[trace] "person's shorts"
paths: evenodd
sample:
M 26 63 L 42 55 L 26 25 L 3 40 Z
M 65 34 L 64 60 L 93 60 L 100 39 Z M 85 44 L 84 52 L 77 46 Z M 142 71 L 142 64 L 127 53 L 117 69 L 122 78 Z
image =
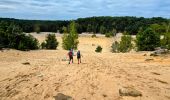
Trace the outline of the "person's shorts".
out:
M 73 56 L 68 57 L 71 59 L 73 59 Z
M 78 56 L 77 55 L 77 59 L 80 59 L 82 57 Z

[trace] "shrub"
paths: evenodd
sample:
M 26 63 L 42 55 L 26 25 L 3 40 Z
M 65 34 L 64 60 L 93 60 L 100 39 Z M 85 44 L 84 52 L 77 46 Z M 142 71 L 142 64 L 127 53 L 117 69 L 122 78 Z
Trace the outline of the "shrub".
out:
M 151 28 L 148 28 L 142 32 L 141 30 L 137 35 L 137 37 L 136 44 L 139 51 L 153 51 L 156 47 L 160 46 L 160 35 L 159 34 L 154 32 Z
M 112 47 L 112 52 L 116 53 L 117 52 L 118 52 L 119 43 L 116 41 L 112 44 L 111 49 Z
M 12 48 L 20 50 L 34 50 L 39 48 L 38 45 L 39 45 L 38 40 L 31 35 L 28 35 L 23 33 L 21 28 L 16 25 L 12 24 L 8 24 L 10 25 L 4 23 L 0 23 L 0 43 L 1 47 L 6 48 Z
M 17 36 L 18 40 L 16 40 L 16 46 L 15 44 L 16 49 L 25 51 L 26 50 L 34 50 L 39 49 L 39 44 L 38 40 L 31 35 L 30 34 L 28 35 L 22 34 Z
M 46 43 L 46 49 L 56 49 L 59 43 L 58 42 L 56 38 L 55 34 L 48 34 L 45 41 L 46 41 L 45 45 Z
M 46 43 L 43 41 L 41 44 L 41 48 L 44 49 L 46 48 Z
M 90 37 L 95 38 L 97 37 L 96 34 L 92 33 L 94 34 Z
M 110 37 L 114 35 L 110 32 L 109 32 L 105 34 L 105 37 Z
M 79 43 L 78 38 L 78 34 L 76 30 L 76 26 L 75 22 L 73 22 L 70 24 L 70 28 L 68 29 L 70 29 L 69 34 L 65 32 L 62 38 L 62 42 L 63 40 L 62 45 L 63 49 L 68 50 L 72 48 L 75 49 L 77 49 L 78 43 Z
M 165 48 L 170 50 L 170 33 L 164 33 L 163 36 L 164 36 L 162 40 L 161 38 L 161 47 Z
M 129 52 L 132 48 L 132 42 L 131 44 L 132 39 L 130 35 L 125 35 L 121 37 L 121 40 L 119 44 L 118 49 L 119 52 L 124 52 L 122 53 L 126 52 Z
M 101 46 L 97 46 L 96 50 L 94 51 L 97 52 L 102 52 L 102 47 Z

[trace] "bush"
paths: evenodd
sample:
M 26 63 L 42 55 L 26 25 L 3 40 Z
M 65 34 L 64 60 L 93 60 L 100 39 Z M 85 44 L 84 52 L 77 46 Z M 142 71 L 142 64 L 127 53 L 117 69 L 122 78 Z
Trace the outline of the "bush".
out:
M 114 35 L 110 32 L 108 33 L 107 34 L 106 32 L 105 37 L 109 37 L 108 38 Z
M 12 48 L 20 50 L 34 50 L 39 48 L 38 45 L 39 45 L 38 40 L 31 35 L 28 35 L 23 33 L 21 28 L 16 25 L 12 24 L 8 24 L 10 25 L 1 22 L 0 25 L 0 43 L 1 47 L 6 48 Z
M 41 48 L 44 49 L 46 48 L 46 43 L 43 41 L 41 44 Z
M 46 41 L 45 46 L 46 44 L 46 49 L 56 49 L 59 43 L 58 42 L 56 38 L 55 34 L 48 34 L 45 41 Z
M 30 35 L 20 34 L 22 35 L 18 35 L 17 37 L 19 40 L 20 41 L 16 41 L 16 44 L 18 45 L 15 45 L 16 49 L 25 51 L 28 50 L 34 50 L 39 49 L 39 44 L 38 40 L 31 35 L 29 34 Z
M 75 49 L 77 49 L 78 43 L 79 43 L 78 38 L 78 34 L 76 30 L 76 26 L 75 22 L 72 22 L 70 25 L 70 30 L 68 35 L 66 32 L 65 32 L 62 38 L 62 42 L 63 40 L 62 45 L 63 49 L 68 50 L 72 48 Z
M 95 38 L 97 37 L 96 34 L 94 34 L 90 37 Z
M 97 46 L 96 50 L 94 51 L 97 52 L 102 52 L 102 47 L 101 46 Z
M 118 51 L 121 52 L 126 53 L 124 52 L 129 52 L 132 48 L 132 42 L 131 44 L 132 39 L 130 35 L 125 35 L 121 37 L 121 40 L 118 46 Z
M 142 32 L 142 31 L 137 34 L 137 37 L 136 44 L 139 51 L 153 51 L 155 48 L 160 46 L 160 35 L 159 34 L 154 32 L 151 28 L 149 28 L 147 29 Z
M 165 48 L 169 50 L 170 50 L 170 33 L 164 33 L 163 36 L 164 36 L 162 40 L 161 38 L 161 47 Z
M 116 53 L 117 52 L 118 52 L 119 43 L 116 41 L 112 44 L 111 49 L 112 47 L 112 52 Z

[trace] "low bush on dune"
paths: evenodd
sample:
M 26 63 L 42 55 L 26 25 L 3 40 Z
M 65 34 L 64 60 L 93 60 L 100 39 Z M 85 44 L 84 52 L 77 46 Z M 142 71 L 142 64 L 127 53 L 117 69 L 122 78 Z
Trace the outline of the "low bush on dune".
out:
M 108 38 L 113 36 L 114 35 L 110 32 L 109 32 L 105 34 L 106 35 L 104 36 Z
M 129 52 L 132 48 L 132 42 L 131 44 L 132 39 L 130 35 L 125 35 L 121 37 L 121 41 L 119 43 L 116 41 L 113 43 L 111 47 L 112 47 L 112 52 L 123 52 L 121 53 Z
M 96 34 L 94 34 L 90 37 L 95 38 L 97 37 Z
M 100 46 L 97 46 L 96 50 L 94 51 L 99 53 L 103 51 L 101 50 L 104 49 Z

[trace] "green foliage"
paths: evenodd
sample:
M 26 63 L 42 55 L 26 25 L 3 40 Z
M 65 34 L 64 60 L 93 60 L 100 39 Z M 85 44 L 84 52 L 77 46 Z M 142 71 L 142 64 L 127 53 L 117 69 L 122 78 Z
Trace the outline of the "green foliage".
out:
M 2 22 L 0 24 L 0 43 L 1 47 L 6 48 L 12 48 L 20 50 L 34 50 L 39 48 L 38 45 L 39 45 L 38 40 L 31 35 L 28 35 L 23 33 L 21 28 L 18 26 L 14 24 L 13 23 L 9 24 Z
M 96 50 L 94 51 L 99 53 L 102 52 L 102 47 L 101 46 L 97 46 Z
M 112 45 L 112 47 L 111 45 L 112 50 L 113 53 L 120 52 L 118 51 L 119 45 L 119 44 L 116 40 Z
M 170 50 L 170 33 L 164 33 L 163 35 L 163 39 L 161 39 L 161 47 L 163 47 Z
M 168 19 L 159 17 L 148 18 L 140 17 L 107 17 L 101 16 L 103 17 L 94 17 L 84 18 L 80 18 L 74 21 L 77 23 L 77 32 L 80 33 L 85 32 L 89 32 L 100 33 L 100 31 L 103 31 L 102 27 L 104 27 L 105 32 L 101 32 L 103 33 L 110 32 L 114 29 L 113 28 L 118 32 L 122 32 L 126 31 L 131 34 L 137 34 L 139 30 L 140 27 L 148 27 L 153 24 L 157 24 L 162 26 L 162 23 L 168 24 Z M 63 33 L 62 26 L 67 27 L 72 22 L 70 21 L 54 21 L 34 20 L 24 20 L 14 19 L 4 18 L 0 18 L 0 21 L 4 21 L 10 23 L 14 22 L 15 23 L 19 25 L 23 30 L 23 31 L 28 33 L 31 32 L 36 32 L 35 30 L 35 26 L 39 26 L 40 32 L 57 32 L 57 30 L 58 30 Z
M 155 33 L 159 33 L 160 34 L 165 33 L 166 29 L 164 25 L 155 24 L 151 24 L 153 25 L 150 25 L 150 27 Z
M 118 47 L 118 51 L 121 52 L 126 53 L 124 52 L 129 52 L 132 48 L 132 42 L 131 44 L 132 39 L 130 35 L 125 35 L 121 37 L 121 40 Z
M 41 44 L 41 48 L 44 49 L 46 48 L 46 42 L 43 41 Z
M 109 32 L 105 34 L 105 37 L 109 37 L 113 36 L 113 33 Z
M 132 48 L 132 39 L 130 35 L 123 35 L 121 38 L 121 40 L 119 44 L 116 40 L 114 43 L 113 43 L 111 47 L 112 47 L 112 52 L 116 53 L 119 52 L 124 52 L 122 53 L 129 52 Z
M 160 46 L 160 34 L 159 34 L 155 32 L 150 28 L 147 28 L 146 30 L 142 32 L 142 31 L 137 34 L 137 37 L 136 44 L 139 51 L 153 51 L 156 47 Z
M 70 25 L 70 33 L 69 34 L 65 33 L 64 34 L 62 38 L 63 43 L 62 44 L 63 49 L 68 50 L 72 48 L 75 49 L 77 49 L 78 43 L 79 43 L 78 38 L 78 34 L 76 30 L 76 26 L 75 22 L 72 22 Z
M 45 43 L 46 49 L 56 49 L 57 48 L 59 43 L 56 38 L 55 34 L 48 34 L 45 41 L 47 42 Z
M 98 37 L 96 35 L 96 34 L 93 33 L 91 37 L 94 38 Z

